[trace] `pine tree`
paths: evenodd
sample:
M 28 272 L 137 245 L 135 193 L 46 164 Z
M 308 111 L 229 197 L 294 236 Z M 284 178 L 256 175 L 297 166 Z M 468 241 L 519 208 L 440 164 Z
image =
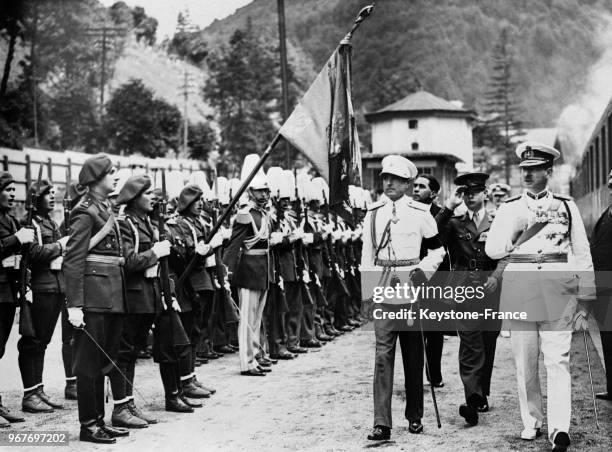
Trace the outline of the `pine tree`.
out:
M 512 154 L 511 145 L 511 139 L 516 136 L 522 134 L 521 129 L 522 123 L 520 119 L 521 111 L 517 91 L 517 84 L 513 79 L 512 69 L 513 65 L 513 56 L 508 35 L 508 28 L 503 28 L 494 50 L 492 71 L 485 96 L 485 105 L 484 110 L 486 117 L 484 127 L 487 131 L 483 135 L 487 137 L 489 146 L 499 153 L 504 155 L 503 163 L 506 183 L 510 183 L 510 175 Z

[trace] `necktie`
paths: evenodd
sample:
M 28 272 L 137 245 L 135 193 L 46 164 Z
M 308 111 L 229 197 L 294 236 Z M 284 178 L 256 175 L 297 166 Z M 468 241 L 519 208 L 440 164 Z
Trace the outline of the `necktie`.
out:
M 479 213 L 480 212 L 474 212 L 473 217 L 473 222 L 475 223 L 476 227 L 478 227 L 480 222 Z

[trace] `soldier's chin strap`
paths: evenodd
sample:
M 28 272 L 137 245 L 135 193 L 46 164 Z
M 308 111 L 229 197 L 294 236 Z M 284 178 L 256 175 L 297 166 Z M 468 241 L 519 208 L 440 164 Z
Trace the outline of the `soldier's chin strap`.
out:
M 87 330 L 82 326 L 74 329 L 80 330 L 86 333 L 87 335 L 109 361 L 112 365 L 119 373 L 123 379 L 127 382 L 143 401 L 145 404 L 152 405 L 152 402 L 145 398 L 142 394 L 127 377 L 101 346 Z

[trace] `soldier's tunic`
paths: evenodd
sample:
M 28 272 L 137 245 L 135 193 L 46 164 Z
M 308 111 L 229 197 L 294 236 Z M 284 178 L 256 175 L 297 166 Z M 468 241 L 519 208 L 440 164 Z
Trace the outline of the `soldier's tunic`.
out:
M 587 238 L 580 213 L 572 200 L 546 190 L 536 196 L 526 192 L 521 195 L 510 199 L 498 209 L 487 239 L 485 251 L 493 259 L 507 258 L 508 263 L 503 275 L 500 310 L 526 311 L 529 321 L 510 321 L 512 347 L 516 365 L 519 403 L 523 425 L 529 429 L 541 427 L 544 419 L 541 390 L 538 374 L 538 362 L 539 350 L 543 352 L 547 375 L 547 405 L 548 433 L 551 441 L 557 432 L 569 432 L 571 412 L 571 381 L 569 367 L 569 359 L 572 334 L 572 320 L 576 307 L 576 296 L 586 294 L 594 287 L 593 267 Z M 528 230 L 537 223 L 545 225 L 534 236 L 521 243 L 521 231 Z
M 371 205 L 364 221 L 363 245 L 361 262 L 362 282 L 368 279 L 366 272 L 379 276 L 385 267 L 395 268 L 402 283 L 412 284 L 407 277 L 410 271 L 417 268 L 422 269 L 428 276 L 432 275 L 442 260 L 444 251 L 439 240 L 437 226 L 428 206 L 405 196 L 394 202 L 387 199 Z M 406 402 L 405 416 L 410 422 L 421 420 L 423 413 L 423 353 L 422 339 L 417 328 L 399 332 L 389 320 L 375 320 L 376 352 L 374 376 L 374 426 L 392 427 L 391 410 L 396 341 L 399 335 L 405 376 Z M 430 251 L 421 261 L 419 257 L 422 241 Z M 363 297 L 370 297 L 371 287 L 363 286 Z
M 458 286 L 482 286 L 489 276 L 500 277 L 495 272 L 498 263 L 486 255 L 485 250 L 486 239 L 493 217 L 483 208 L 477 212 L 468 210 L 465 214 L 453 217 L 453 211 L 444 207 L 438 214 L 436 219 L 443 243 L 447 245 L 451 259 L 451 270 L 456 272 L 452 282 Z M 487 322 L 484 318 L 477 320 L 457 321 L 457 328 L 460 339 L 459 358 L 460 375 L 464 385 L 466 404 L 476 408 L 481 407 L 487 402 L 486 398 L 489 394 L 497 338 L 499 334 L 499 322 Z M 478 301 L 478 305 L 469 302 L 453 305 L 454 310 L 465 309 L 469 311 L 475 310 L 484 313 L 486 308 L 497 310 L 499 303 L 499 286 L 494 292 L 486 294 L 484 299 Z
M 108 202 L 92 192 L 88 192 L 72 211 L 70 217 L 70 225 L 71 233 L 62 267 L 65 279 L 67 304 L 68 308 L 82 308 L 84 312 L 85 329 L 76 329 L 74 337 L 74 370 L 77 380 L 79 419 L 82 425 L 89 426 L 102 422 L 104 417 L 104 375 L 116 370 L 105 355 L 116 361 L 123 322 L 123 315 L 126 311 L 123 274 L 123 262 L 120 231 Z M 104 354 L 92 340 L 90 336 L 103 348 Z
M 3 356 L 5 351 L 5 347 L 12 329 L 17 305 L 17 297 L 19 289 L 19 281 L 20 277 L 19 266 L 21 248 L 21 244 L 14 234 L 19 230 L 19 225 L 15 217 L 7 211 L 0 211 L 0 258 L 2 262 L 0 266 L 0 360 Z
M 29 246 L 31 278 L 30 285 L 33 295 L 33 303 L 31 307 L 33 325 L 36 336 L 30 337 L 22 336 L 18 342 L 19 357 L 18 361 L 24 387 L 24 391 L 31 391 L 42 384 L 45 351 L 51 339 L 61 311 L 65 303 L 64 286 L 63 276 L 61 272 L 62 250 L 61 245 L 57 242 L 61 237 L 58 225 L 47 215 L 37 214 L 33 215 L 36 241 Z
M 242 372 L 258 369 L 254 348 L 261 345 L 260 330 L 265 301 L 271 278 L 271 261 L 269 255 L 269 239 L 271 227 L 271 220 L 268 213 L 250 202 L 247 206 L 239 211 L 235 219 L 229 244 L 224 252 L 224 261 L 227 266 L 232 277 L 232 283 L 237 287 L 240 303 L 240 319 L 238 331 L 240 367 Z
M 153 244 L 157 241 L 157 232 L 146 215 L 140 216 L 133 214 L 127 207 L 124 214 L 119 220 L 123 244 L 126 296 L 128 312 L 125 319 L 118 355 L 118 365 L 131 383 L 133 383 L 139 343 L 138 338 L 149 333 L 156 316 L 162 311 L 161 294 L 158 273 L 158 259 L 152 249 Z M 127 383 L 123 377 L 111 381 L 115 403 L 120 403 L 133 396 L 133 384 Z

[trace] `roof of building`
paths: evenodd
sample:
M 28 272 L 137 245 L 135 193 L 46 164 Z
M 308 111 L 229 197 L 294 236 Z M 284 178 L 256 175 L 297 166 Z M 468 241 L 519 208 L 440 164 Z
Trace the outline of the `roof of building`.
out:
M 411 94 L 402 99 L 374 112 L 365 115 L 368 121 L 380 119 L 391 116 L 420 115 L 426 114 L 442 116 L 467 117 L 473 117 L 474 113 L 457 104 L 436 96 L 428 92 L 422 90 Z
M 427 159 L 432 159 L 446 160 L 453 163 L 463 162 L 463 159 L 453 154 L 441 152 L 429 151 L 408 151 L 406 152 L 371 153 L 361 153 L 362 160 L 380 160 L 388 155 L 398 155 L 416 161 Z

